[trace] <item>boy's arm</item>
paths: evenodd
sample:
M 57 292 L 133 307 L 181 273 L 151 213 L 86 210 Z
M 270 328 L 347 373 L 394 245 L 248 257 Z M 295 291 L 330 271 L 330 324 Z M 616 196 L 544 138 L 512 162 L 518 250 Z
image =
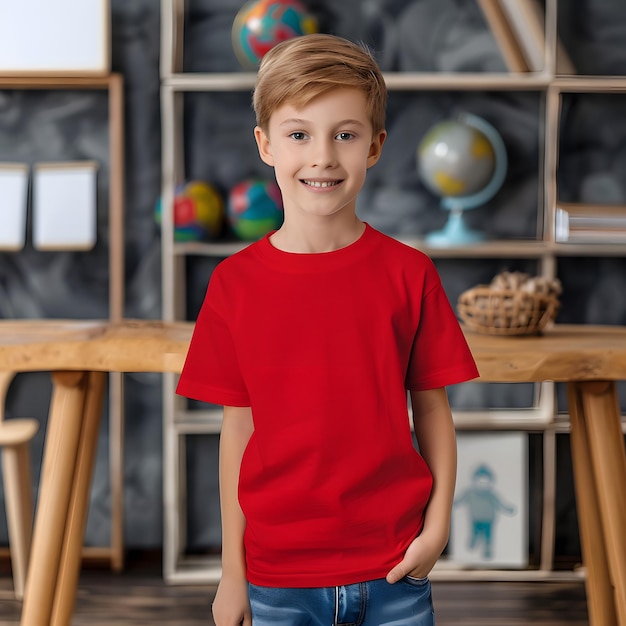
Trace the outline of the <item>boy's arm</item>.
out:
M 393 584 L 408 574 L 417 577 L 426 577 L 440 556 L 448 541 L 456 475 L 457 454 L 455 429 L 445 387 L 426 391 L 411 391 L 411 398 L 413 413 L 413 421 L 420 452 L 432 472 L 433 478 L 433 489 L 426 509 L 424 525 L 421 533 L 409 546 L 402 561 L 387 574 L 387 581 Z
M 225 407 L 220 437 L 219 466 L 220 499 L 222 523 L 222 576 L 213 605 L 213 615 L 217 626 L 227 626 L 243 624 L 249 626 L 251 622 L 248 595 L 243 537 L 245 528 L 245 519 L 238 500 L 239 471 L 244 451 L 253 432 L 252 414 L 250 407 Z

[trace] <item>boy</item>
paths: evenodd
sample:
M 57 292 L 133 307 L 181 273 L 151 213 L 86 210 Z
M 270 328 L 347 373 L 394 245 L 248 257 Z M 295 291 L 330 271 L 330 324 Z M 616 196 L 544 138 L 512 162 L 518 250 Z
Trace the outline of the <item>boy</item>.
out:
M 456 471 L 456 441 L 445 386 L 477 377 L 476 367 L 433 265 L 425 255 L 386 236 L 359 220 L 354 209 L 368 169 L 379 160 L 385 138 L 386 85 L 378 67 L 366 49 L 333 35 L 307 35 L 281 43 L 264 56 L 253 93 L 257 124 L 254 132 L 261 160 L 273 167 L 282 192 L 285 217 L 281 228 L 222 262 L 213 272 L 179 384 L 179 394 L 225 406 L 220 443 L 220 490 L 223 535 L 222 558 L 223 574 L 212 609 L 217 626 L 285 626 L 341 624 L 431 626 L 434 622 L 428 574 L 447 543 Z M 407 388 L 410 392 L 420 456 L 412 445 L 407 409 Z

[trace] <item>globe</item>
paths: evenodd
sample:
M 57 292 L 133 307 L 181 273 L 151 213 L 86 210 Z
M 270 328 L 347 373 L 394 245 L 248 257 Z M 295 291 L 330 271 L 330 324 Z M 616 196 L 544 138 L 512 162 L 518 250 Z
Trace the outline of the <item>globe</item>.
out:
M 418 172 L 420 179 L 430 191 L 441 198 L 441 206 L 451 212 L 444 228 L 428 235 L 426 239 L 428 243 L 435 245 L 463 244 L 481 241 L 485 238 L 482 233 L 468 229 L 463 222 L 463 211 L 483 205 L 491 199 L 503 184 L 507 167 L 506 149 L 501 137 L 494 127 L 485 120 L 477 116 L 465 113 L 453 120 L 445 120 L 434 125 L 420 141 L 417 152 Z
M 272 180 L 254 179 L 245 179 L 232 188 L 228 196 L 227 213 L 229 224 L 237 237 L 245 241 L 251 241 L 259 239 L 269 232 L 277 229 L 281 226 L 284 217 L 281 191 L 276 182 Z
M 297 0 L 250 0 L 240 9 L 235 18 L 232 29 L 232 41 L 233 49 L 239 61 L 244 68 L 252 70 L 256 69 L 262 57 L 273 47 L 277 44 L 288 39 L 303 35 L 317 32 L 317 22 L 314 16 L 308 12 L 305 6 Z
M 495 153 L 492 145 L 484 134 L 476 128 L 457 120 L 446 120 L 432 127 L 422 141 L 419 150 L 419 174 L 424 183 L 432 192 L 444 197 L 468 195 L 480 191 L 492 177 L 495 167 Z
M 175 242 L 188 242 L 215 239 L 220 235 L 225 218 L 225 205 L 222 197 L 215 187 L 203 181 L 193 180 L 177 186 L 175 192 L 173 211 L 174 237 Z M 155 217 L 157 224 L 161 225 L 163 207 L 162 199 L 159 197 L 155 209 Z

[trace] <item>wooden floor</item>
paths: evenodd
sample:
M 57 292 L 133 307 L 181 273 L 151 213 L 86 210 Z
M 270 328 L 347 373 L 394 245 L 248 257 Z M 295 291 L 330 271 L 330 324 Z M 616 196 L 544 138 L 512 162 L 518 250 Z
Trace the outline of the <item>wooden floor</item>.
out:
M 118 574 L 105 570 L 86 569 L 81 577 L 73 626 L 215 626 L 209 609 L 215 588 L 203 586 L 170 586 L 163 583 L 157 563 L 129 563 L 125 572 Z M 554 626 L 558 625 L 579 626 L 588 625 L 584 587 L 582 583 L 531 582 L 507 583 L 476 582 L 466 583 L 434 581 L 433 588 L 437 626 Z M 6 567 L 0 567 L 0 626 L 14 626 L 19 623 L 20 603 L 13 598 L 10 574 Z

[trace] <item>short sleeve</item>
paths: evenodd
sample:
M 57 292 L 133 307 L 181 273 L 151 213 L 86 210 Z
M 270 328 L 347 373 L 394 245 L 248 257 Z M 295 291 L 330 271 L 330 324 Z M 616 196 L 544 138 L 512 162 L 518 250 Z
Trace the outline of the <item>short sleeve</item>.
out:
M 224 319 L 218 312 L 212 299 L 219 296 L 209 287 L 200 312 L 195 325 L 190 345 L 176 391 L 180 395 L 206 402 L 229 406 L 250 406 L 250 399 L 242 377 L 230 328 Z
M 420 313 L 420 319 L 412 350 L 405 383 L 408 390 L 427 390 L 468 381 L 479 376 L 476 365 L 453 309 L 437 276 L 433 286 L 423 297 Z

